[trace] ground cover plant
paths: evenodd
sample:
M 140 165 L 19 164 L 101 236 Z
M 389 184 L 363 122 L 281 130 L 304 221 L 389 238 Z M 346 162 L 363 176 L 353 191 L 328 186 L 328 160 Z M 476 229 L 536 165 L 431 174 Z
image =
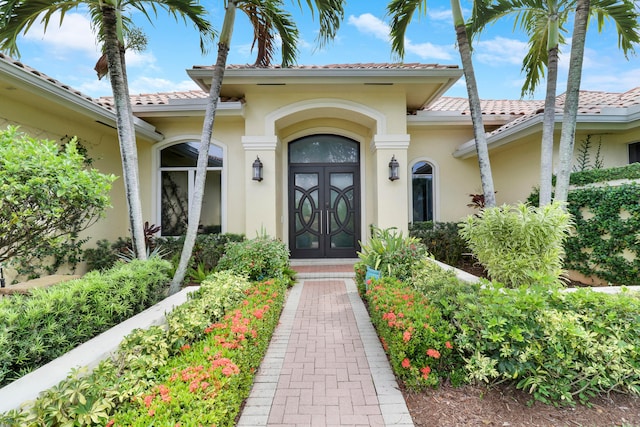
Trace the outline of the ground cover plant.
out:
M 102 332 L 163 299 L 169 279 L 170 263 L 157 258 L 152 258 L 147 261 L 135 261 L 127 264 L 123 263 L 106 272 L 92 272 L 77 280 L 62 283 L 48 289 L 33 289 L 30 295 L 17 295 L 0 299 L 0 346 L 1 350 L 0 367 L 0 384 L 4 385 L 47 363 Z

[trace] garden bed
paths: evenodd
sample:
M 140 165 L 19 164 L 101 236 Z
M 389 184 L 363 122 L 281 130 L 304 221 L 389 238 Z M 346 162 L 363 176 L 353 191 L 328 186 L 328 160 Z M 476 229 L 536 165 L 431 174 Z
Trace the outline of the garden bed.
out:
M 550 426 L 605 426 L 609 427 L 618 426 L 632 427 L 640 425 L 640 399 L 629 395 L 611 394 L 608 398 L 602 397 L 593 399 L 591 407 L 581 405 L 559 408 L 537 402 L 530 404 L 531 396 L 513 387 L 505 386 L 498 386 L 491 388 L 467 385 L 458 388 L 445 384 L 436 389 L 419 392 L 402 389 L 409 410 L 416 427 L 509 426 L 527 427 Z

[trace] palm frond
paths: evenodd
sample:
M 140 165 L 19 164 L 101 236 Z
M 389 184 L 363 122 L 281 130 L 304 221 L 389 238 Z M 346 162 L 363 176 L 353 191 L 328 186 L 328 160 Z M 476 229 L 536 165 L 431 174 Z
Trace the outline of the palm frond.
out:
M 390 35 L 392 52 L 401 59 L 405 56 L 405 37 L 407 29 L 413 16 L 417 12 L 420 14 L 426 13 L 427 4 L 425 0 L 392 0 L 387 7 L 387 16 L 391 17 L 390 28 Z
M 634 1 L 630 0 L 592 0 L 591 5 L 591 16 L 597 17 L 598 27 L 598 31 L 601 31 L 606 20 L 612 20 L 615 24 L 618 37 L 618 48 L 622 50 L 626 58 L 629 53 L 635 53 L 635 47 L 640 41 L 640 13 Z
M 307 6 L 311 11 L 313 18 L 317 12 L 319 19 L 319 31 L 317 41 L 320 47 L 324 46 L 335 37 L 342 21 L 344 17 L 344 7 L 346 3 L 346 0 L 306 0 Z M 297 0 L 299 7 L 302 8 L 302 0 Z

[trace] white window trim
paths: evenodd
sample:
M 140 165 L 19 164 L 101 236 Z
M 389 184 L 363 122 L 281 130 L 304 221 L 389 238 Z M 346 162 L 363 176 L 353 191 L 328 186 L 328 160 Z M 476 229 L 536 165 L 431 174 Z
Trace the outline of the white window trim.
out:
M 433 197 L 433 219 L 434 223 L 440 221 L 440 176 L 438 163 L 434 159 L 427 157 L 419 157 L 411 160 L 407 169 L 408 194 L 410 223 L 414 223 L 413 212 L 413 182 L 412 178 L 414 166 L 422 161 L 430 164 L 432 168 L 432 173 L 433 177 L 432 181 Z
M 182 135 L 177 137 L 169 138 L 154 146 L 154 152 L 152 156 L 152 204 L 153 208 L 152 217 L 155 218 L 155 224 L 160 226 L 161 222 L 161 190 L 160 186 L 162 181 L 161 176 L 162 171 L 177 170 L 185 171 L 191 169 L 195 172 L 196 167 L 170 167 L 160 168 L 160 160 L 161 152 L 164 148 L 182 143 L 195 142 L 199 142 L 202 136 L 195 134 L 191 135 Z M 211 144 L 221 147 L 223 155 L 223 168 L 217 167 L 207 168 L 209 170 L 221 170 L 221 233 L 227 233 L 228 203 L 228 187 L 227 183 L 228 167 L 228 149 L 227 145 L 216 139 L 212 139 Z M 193 195 L 193 180 L 189 178 L 189 195 Z

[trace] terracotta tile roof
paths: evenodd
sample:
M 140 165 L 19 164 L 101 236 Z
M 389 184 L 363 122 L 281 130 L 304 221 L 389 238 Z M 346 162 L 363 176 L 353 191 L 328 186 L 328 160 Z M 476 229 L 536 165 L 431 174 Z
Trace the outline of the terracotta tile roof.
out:
M 106 104 L 97 99 L 91 97 L 41 72 L 24 64 L 18 60 L 14 59 L 7 55 L 0 53 L 0 61 L 6 62 L 22 69 L 26 72 L 67 91 L 94 104 L 112 111 L 112 108 L 110 104 Z
M 172 92 L 160 93 L 156 93 L 129 95 L 133 106 L 168 105 L 174 100 L 207 99 L 208 93 L 201 90 L 193 90 L 189 91 Z M 100 102 L 113 106 L 113 98 L 107 96 L 99 98 Z M 219 102 L 237 102 L 242 100 L 238 98 L 228 97 L 221 97 Z
M 353 63 L 349 64 L 337 64 L 315 65 L 300 65 L 288 67 L 288 69 L 298 69 L 302 70 L 309 69 L 327 69 L 336 70 L 340 69 L 361 70 L 374 70 L 397 69 L 411 69 L 415 70 L 436 69 L 459 69 L 458 65 L 425 64 L 421 63 Z M 225 68 L 230 70 L 251 69 L 282 69 L 280 65 L 275 65 L 268 67 L 259 67 L 248 65 L 230 64 Z M 192 68 L 201 69 L 213 68 L 213 66 L 195 66 Z
M 481 108 L 484 115 L 518 116 L 533 113 L 544 105 L 544 101 L 503 100 L 481 100 Z M 458 112 L 462 115 L 471 115 L 467 98 L 442 97 L 421 111 Z

